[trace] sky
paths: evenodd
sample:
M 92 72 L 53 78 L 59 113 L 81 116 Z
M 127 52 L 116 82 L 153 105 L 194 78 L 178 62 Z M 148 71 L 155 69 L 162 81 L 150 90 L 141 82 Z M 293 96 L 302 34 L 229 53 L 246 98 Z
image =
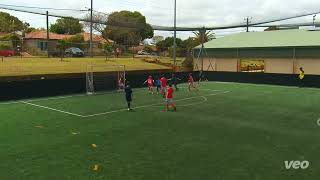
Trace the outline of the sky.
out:
M 250 17 L 250 22 L 257 22 L 271 19 L 297 15 L 298 14 L 320 11 L 320 0 L 230 0 L 218 0 L 220 1 L 206 0 L 197 1 L 195 0 L 177 0 L 177 26 L 187 27 L 204 26 L 218 26 L 244 23 L 246 17 Z M 145 15 L 148 23 L 155 25 L 173 26 L 174 4 L 174 0 L 94 0 L 94 10 L 107 13 L 123 10 L 138 11 Z M 90 6 L 90 0 L 26 0 L 1 0 L 0 5 L 5 4 L 22 6 L 29 6 L 57 8 L 86 9 Z M 30 23 L 32 27 L 46 27 L 45 16 L 34 15 L 25 13 L 10 11 L 6 11 L 24 21 Z M 238 28 L 225 30 L 215 31 L 217 36 L 222 36 L 234 33 L 243 32 L 245 28 Z M 81 17 L 84 13 L 69 11 L 63 11 L 49 10 L 49 13 L 64 15 L 70 15 L 74 17 Z M 282 23 L 311 22 L 313 21 L 312 15 L 307 17 L 281 22 Z M 191 32 L 178 32 L 178 37 L 184 39 L 193 35 Z M 162 32 L 156 31 L 154 35 L 172 36 L 173 32 Z M 263 30 L 260 28 L 251 28 L 251 31 L 258 31 Z M 50 23 L 54 23 L 57 18 L 50 18 Z M 320 13 L 315 21 L 320 22 Z M 35 11 L 45 12 L 45 10 L 32 10 Z

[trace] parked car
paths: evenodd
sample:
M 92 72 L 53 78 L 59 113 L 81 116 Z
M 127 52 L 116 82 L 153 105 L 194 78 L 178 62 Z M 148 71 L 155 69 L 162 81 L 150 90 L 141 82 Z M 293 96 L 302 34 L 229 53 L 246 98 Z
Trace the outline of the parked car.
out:
M 159 55 L 155 52 L 153 52 L 149 55 L 153 56 L 157 56 Z
M 16 53 L 12 50 L 0 50 L 0 56 L 8 57 L 16 55 L 14 54 Z
M 65 55 L 68 57 L 84 57 L 84 53 L 81 49 L 74 47 L 70 47 L 72 48 L 69 48 L 65 50 Z
M 138 55 L 149 55 L 151 54 L 143 50 L 140 51 L 138 51 Z

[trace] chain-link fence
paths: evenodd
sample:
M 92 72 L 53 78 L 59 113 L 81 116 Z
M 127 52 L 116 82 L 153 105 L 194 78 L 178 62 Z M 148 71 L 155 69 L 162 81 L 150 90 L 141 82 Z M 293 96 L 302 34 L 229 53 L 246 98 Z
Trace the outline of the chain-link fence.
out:
M 0 62 L 23 59 L 28 60 L 28 59 L 32 60 L 44 58 L 57 59 L 62 61 L 66 59 L 74 58 L 78 58 L 80 59 L 92 57 L 96 59 L 103 59 L 107 61 L 111 59 L 126 59 L 130 58 L 139 59 L 146 62 L 165 66 L 173 68 L 177 71 L 188 71 L 192 69 L 193 63 L 192 54 L 187 49 L 181 48 L 177 48 L 177 55 L 176 62 L 173 61 L 173 48 L 160 49 L 153 45 L 144 45 L 142 44 L 137 46 L 129 45 L 122 45 L 107 42 L 103 43 L 93 42 L 92 47 L 92 52 L 90 51 L 90 42 L 71 42 L 63 40 L 52 40 L 48 41 L 45 39 L 23 39 L 19 40 L 0 40 Z

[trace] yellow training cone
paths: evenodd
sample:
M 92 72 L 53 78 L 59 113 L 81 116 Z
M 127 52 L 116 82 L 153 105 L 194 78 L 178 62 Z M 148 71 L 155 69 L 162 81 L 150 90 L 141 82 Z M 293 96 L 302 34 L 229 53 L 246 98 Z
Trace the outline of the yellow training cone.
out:
M 93 148 L 97 148 L 97 145 L 96 144 L 92 144 L 92 146 Z
M 93 170 L 96 171 L 100 170 L 99 169 L 99 165 L 94 165 L 94 166 Z

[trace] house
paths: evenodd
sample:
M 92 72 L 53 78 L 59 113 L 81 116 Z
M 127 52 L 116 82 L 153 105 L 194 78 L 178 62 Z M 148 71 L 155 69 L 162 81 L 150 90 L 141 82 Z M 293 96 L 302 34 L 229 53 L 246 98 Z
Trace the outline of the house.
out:
M 299 73 L 299 68 L 304 67 L 306 74 L 320 75 L 320 31 L 297 30 L 283 30 L 275 31 L 253 32 L 246 32 L 227 36 L 210 41 L 204 44 L 205 49 L 199 59 L 198 57 L 201 49 L 201 45 L 195 48 L 193 53 L 194 57 L 194 70 L 229 72 L 239 72 L 243 71 L 243 67 L 248 61 L 251 65 L 263 67 L 263 73 L 295 74 Z
M 0 49 L 3 50 L 8 50 L 8 49 L 12 50 L 16 50 L 17 47 L 20 46 L 20 42 L 21 36 L 19 32 L 7 33 L 0 32 Z
M 47 32 L 45 31 L 32 31 L 34 32 L 26 33 L 24 38 L 23 39 L 23 51 L 25 51 L 33 55 L 45 55 L 48 53 L 57 51 L 57 44 L 59 40 L 67 39 L 73 36 L 71 35 L 64 35 L 52 33 L 50 31 L 49 36 L 49 43 L 47 40 Z
M 93 49 L 93 54 L 96 55 L 104 55 L 104 51 L 102 45 L 105 44 L 112 44 L 115 42 L 109 39 L 105 39 L 101 36 L 96 34 L 93 34 L 93 45 L 92 43 Z M 88 43 L 89 45 L 90 39 L 90 33 L 82 32 L 84 33 L 80 33 L 83 35 L 84 39 L 84 41 Z M 89 48 L 84 49 L 85 52 L 88 53 L 89 53 Z M 87 47 L 89 47 L 88 45 Z
M 58 40 L 62 40 L 67 39 L 72 37 L 75 35 L 67 35 L 63 34 L 49 33 L 49 43 L 47 40 L 47 32 L 45 31 L 35 31 L 33 32 L 27 33 L 23 39 L 24 40 L 23 49 L 29 53 L 33 55 L 45 55 L 49 52 L 49 53 L 53 53 L 57 51 Z M 109 43 L 113 43 L 113 41 L 108 39 L 108 40 L 105 39 L 101 36 L 94 34 L 93 35 L 93 50 L 94 54 L 104 53 L 103 52 L 102 44 Z M 85 32 L 80 34 L 83 36 L 87 46 L 85 46 L 86 48 L 81 49 L 85 52 L 89 51 L 90 34 Z

